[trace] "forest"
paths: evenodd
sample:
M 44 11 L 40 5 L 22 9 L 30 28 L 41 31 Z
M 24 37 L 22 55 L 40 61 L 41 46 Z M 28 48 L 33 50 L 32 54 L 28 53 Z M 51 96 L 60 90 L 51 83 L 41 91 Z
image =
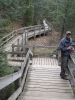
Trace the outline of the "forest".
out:
M 0 37 L 1 37 L 5 34 L 11 31 L 7 26 L 12 25 L 10 24 L 17 21 L 22 21 L 22 25 L 24 26 L 28 26 L 41 23 L 44 18 L 45 18 L 50 22 L 51 22 L 54 28 L 61 32 L 62 35 L 66 30 L 68 30 L 72 31 L 72 32 L 74 36 L 75 27 L 74 29 L 75 25 L 75 0 L 0 0 Z
M 64 33 L 68 30 L 70 30 L 72 32 L 72 36 L 75 41 L 75 0 L 0 0 L 0 39 L 5 35 L 12 31 L 13 30 L 8 27 L 9 26 L 14 23 L 16 22 L 17 24 L 20 20 L 21 24 L 21 27 L 30 26 L 40 24 L 42 24 L 43 19 L 47 18 L 46 19 L 51 23 L 52 23 L 53 27 L 56 31 L 60 32 L 60 33 L 62 37 Z M 3 48 L 0 48 L 0 77 L 2 77 L 3 76 L 11 73 L 10 69 L 7 64 L 7 59 L 6 55 L 7 55 L 5 51 L 3 51 Z M 6 88 L 1 91 L 0 92 L 0 100 L 6 100 L 6 98 L 7 98 L 12 94 L 14 90 L 13 89 L 13 84 L 11 85 L 10 86 Z M 10 90 L 11 87 L 11 90 L 9 94 L 8 91 Z

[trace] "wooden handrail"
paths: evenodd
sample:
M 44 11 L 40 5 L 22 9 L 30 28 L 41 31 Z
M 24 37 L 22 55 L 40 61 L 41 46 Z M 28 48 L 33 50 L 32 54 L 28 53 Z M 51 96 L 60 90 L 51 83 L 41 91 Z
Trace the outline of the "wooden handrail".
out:
M 14 42 L 12 45 L 12 51 L 21 51 L 22 47 L 21 49 L 21 46 L 18 45 L 24 45 L 22 46 L 27 45 L 28 39 L 32 37 L 34 37 L 35 38 L 38 34 L 40 36 L 42 33 L 45 34 L 45 32 L 49 31 L 49 28 L 47 26 L 46 29 L 44 25 L 40 26 L 42 25 L 37 25 L 37 27 L 33 26 L 35 27 L 31 26 L 34 28 L 28 30 L 24 30 L 26 31 L 21 35 L 23 36 L 20 35 L 16 41 L 14 41 Z M 14 45 L 13 47 L 14 44 L 18 46 L 19 47 L 14 48 Z M 34 31 L 31 30 L 34 29 Z M 24 38 L 21 38 L 22 36 Z M 42 30 L 42 28 L 43 28 L 43 29 Z M 35 30 L 36 30 L 36 31 L 35 32 Z M 17 41 L 18 41 L 18 42 L 17 43 Z
M 69 59 L 68 63 L 68 67 L 70 76 L 70 79 L 71 85 L 75 87 L 75 63 L 74 59 L 75 59 L 72 55 L 75 53 L 73 52 L 72 52 Z
M 74 53 L 75 52 L 72 52 L 68 61 L 68 68 L 69 74 L 69 78 L 71 85 L 73 85 L 75 88 L 75 61 L 74 60 L 75 58 L 73 57 Z M 56 51 L 58 52 L 58 64 L 61 65 L 61 51 L 60 50 Z
M 29 49 L 26 56 L 26 59 L 25 57 L 24 62 L 22 66 L 21 67 L 20 71 L 17 72 L 6 76 L 0 78 L 0 91 L 2 89 L 16 80 L 21 77 L 26 66 L 27 62 L 28 58 L 29 60 L 30 54 L 32 56 L 33 55 Z
M 15 36 L 19 33 L 20 33 L 21 30 L 23 34 L 25 31 L 26 30 L 30 31 L 34 30 L 34 34 L 35 32 L 34 28 L 35 29 L 37 30 L 40 26 L 42 30 L 43 27 L 44 31 L 50 30 L 50 27 L 49 29 L 50 25 L 49 27 L 45 27 L 44 25 L 35 25 L 33 26 L 25 27 L 17 29 L 13 31 L 7 35 L 3 37 L 0 41 L 0 46 L 3 46 L 5 44 Z M 48 23 L 47 19 L 46 22 Z M 36 33 L 35 35 L 37 35 Z M 46 28 L 46 29 L 45 30 L 45 28 Z M 30 35 L 30 37 L 31 37 L 31 36 Z
M 34 25 L 36 26 L 32 26 L 20 28 L 13 31 L 7 35 L 3 37 L 0 41 L 0 46 L 4 45 L 6 43 L 16 35 L 17 35 L 18 31 L 23 31 L 23 34 L 25 30 L 27 30 L 31 29 L 35 27 L 40 27 L 42 25 Z

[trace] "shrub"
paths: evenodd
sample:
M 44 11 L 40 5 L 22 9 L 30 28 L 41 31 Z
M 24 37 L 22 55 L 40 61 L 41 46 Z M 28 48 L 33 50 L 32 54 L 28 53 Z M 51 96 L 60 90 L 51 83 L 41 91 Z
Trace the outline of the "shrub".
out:
M 1 47 L 0 50 L 0 77 L 3 77 L 4 76 L 12 73 L 14 69 L 12 66 L 12 68 L 8 66 L 7 53 L 8 52 L 5 52 L 3 47 Z M 0 100 L 7 100 L 7 99 L 14 91 L 14 83 L 10 84 L 10 85 L 6 87 L 1 90 L 0 91 Z M 10 92 L 9 93 L 9 91 L 10 91 Z
M 7 26 L 12 22 L 9 20 L 1 20 L 0 22 L 0 26 L 3 27 Z
M 27 26 L 34 24 L 33 23 L 34 11 L 34 7 L 32 5 L 27 8 L 24 18 L 26 27 Z

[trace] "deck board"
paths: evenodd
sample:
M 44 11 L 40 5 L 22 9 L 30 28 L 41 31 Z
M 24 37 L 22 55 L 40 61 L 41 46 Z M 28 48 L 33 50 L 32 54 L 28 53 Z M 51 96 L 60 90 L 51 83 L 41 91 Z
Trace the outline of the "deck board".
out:
M 56 59 L 47 58 L 47 61 L 46 58 L 34 58 L 33 61 L 33 63 L 30 67 L 28 71 L 28 73 L 25 84 L 24 89 L 20 96 L 19 96 L 18 100 L 73 100 L 75 99 L 74 96 L 71 86 L 68 80 L 65 80 L 61 79 L 60 74 L 60 66 L 58 66 L 58 63 Z M 44 61 L 45 59 L 45 63 Z

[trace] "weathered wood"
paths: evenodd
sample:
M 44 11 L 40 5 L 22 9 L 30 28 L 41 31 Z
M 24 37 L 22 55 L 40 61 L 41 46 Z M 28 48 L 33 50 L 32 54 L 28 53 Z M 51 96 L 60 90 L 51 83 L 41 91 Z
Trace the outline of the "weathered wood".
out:
M 15 90 L 16 90 L 20 87 L 21 83 L 21 77 L 14 82 L 15 86 Z M 19 67 L 15 68 L 14 73 L 20 71 L 20 69 L 22 68 Z
M 28 29 L 32 27 L 23 27 L 25 28 L 21 28 L 13 31 L 7 35 L 2 38 L 0 42 L 1 43 L 0 46 L 4 45 L 6 43 L 15 36 L 18 35 L 18 32 L 22 31 L 23 34 L 24 32 L 25 31 L 23 30 Z M 41 25 L 34 25 L 36 26 L 31 26 L 34 27 L 39 27 Z
M 36 64 L 35 66 L 34 60 L 32 67 L 29 68 L 28 73 L 26 80 L 26 83 L 23 91 L 18 99 L 19 100 L 23 100 L 28 98 L 30 100 L 40 100 L 45 97 L 46 99 L 47 100 L 48 97 L 52 100 L 52 98 L 59 98 L 54 100 L 61 100 L 62 97 L 64 99 L 62 100 L 66 99 L 64 100 L 70 99 L 74 99 L 74 95 L 72 89 L 68 80 L 65 80 L 61 79 L 60 74 L 60 66 L 56 66 L 56 65 L 53 66 L 49 65 L 49 62 L 48 65 L 44 65 L 43 63 L 44 63 L 43 61 L 41 65 L 40 66 L 41 61 L 40 63 L 40 59 L 43 59 L 41 58 L 35 58 L 32 60 L 38 59 L 36 63 Z M 45 61 L 46 59 L 43 58 Z M 55 64 L 54 62 L 53 64 Z M 32 98 L 29 98 L 30 97 Z
M 24 33 L 25 30 L 30 30 L 30 33 L 29 33 L 30 34 L 30 33 L 32 33 L 32 35 L 28 35 L 28 38 L 33 36 L 36 37 L 36 35 L 38 35 L 38 34 L 40 35 L 45 32 L 48 31 L 48 26 L 44 20 L 44 25 L 45 26 L 44 29 L 41 29 L 42 27 L 41 25 L 30 26 L 30 27 L 25 27 L 13 31 L 1 39 L 0 43 L 1 43 L 1 46 L 8 42 L 11 39 L 15 36 L 18 35 L 18 33 Z M 32 30 L 34 29 L 34 33 L 32 33 Z M 35 32 L 35 28 L 37 32 Z M 49 28 L 49 30 L 52 30 Z M 35 33 L 35 36 L 34 36 Z M 38 29 L 40 29 L 38 30 Z M 46 24 L 46 25 L 45 24 Z M 40 33 L 40 34 L 39 33 Z M 3 41 L 4 40 L 4 41 Z
M 53 49 L 57 49 L 57 46 L 40 46 L 36 45 L 38 46 L 31 45 L 33 46 L 29 46 L 25 45 L 26 46 L 19 45 L 19 47 L 28 47 L 28 48 L 32 47 L 39 48 L 47 48 L 51 49 L 49 48 Z M 13 47 L 18 47 L 17 45 L 13 44 Z
M 2 38 L 0 42 L 1 43 L 0 46 L 4 45 L 6 43 L 15 36 L 15 34 L 13 30 L 12 32 Z
M 23 71 L 26 66 L 27 60 L 29 59 L 30 53 L 30 49 L 27 54 L 25 60 L 24 58 L 24 62 L 22 66 L 20 71 L 12 74 L 10 75 L 5 76 L 0 78 L 0 90 L 13 82 L 22 76 Z M 31 53 L 31 55 L 32 55 L 32 54 Z
M 29 65 L 29 61 L 26 67 L 26 70 L 25 70 L 22 82 L 20 87 L 6 100 L 16 100 L 17 98 L 20 94 L 22 92 L 25 81 L 28 69 Z
M 43 30 L 45 29 L 42 29 L 42 26 L 37 26 L 39 29 L 38 31 L 38 28 L 35 32 L 35 28 L 36 26 L 33 27 L 29 27 L 33 30 L 32 28 L 34 28 L 34 31 L 30 31 L 30 29 L 27 30 L 27 28 L 25 28 L 25 33 L 27 33 L 27 35 L 25 35 L 25 36 L 24 40 L 25 38 L 25 43 L 21 43 L 24 42 L 23 40 L 19 38 L 20 42 L 19 41 L 19 45 L 24 44 L 28 45 L 27 44 L 27 40 L 32 37 L 34 37 L 35 39 L 36 35 L 40 34 L 39 35 L 39 36 L 43 33 L 49 30 L 48 29 L 47 27 L 43 27 L 47 29 Z M 14 44 L 15 44 L 15 43 L 14 42 Z M 15 48 L 15 50 L 16 50 L 16 49 Z
M 34 40 L 36 38 L 35 31 L 35 26 L 34 29 Z
M 45 97 L 36 96 L 38 97 L 27 96 L 23 97 L 24 96 L 19 96 L 21 97 L 17 100 L 73 100 L 75 99 L 70 99 L 66 98 L 68 99 L 62 98 L 60 97 L 59 99 L 57 95 L 57 98 Z M 54 97 L 55 97 L 55 96 L 54 95 Z

